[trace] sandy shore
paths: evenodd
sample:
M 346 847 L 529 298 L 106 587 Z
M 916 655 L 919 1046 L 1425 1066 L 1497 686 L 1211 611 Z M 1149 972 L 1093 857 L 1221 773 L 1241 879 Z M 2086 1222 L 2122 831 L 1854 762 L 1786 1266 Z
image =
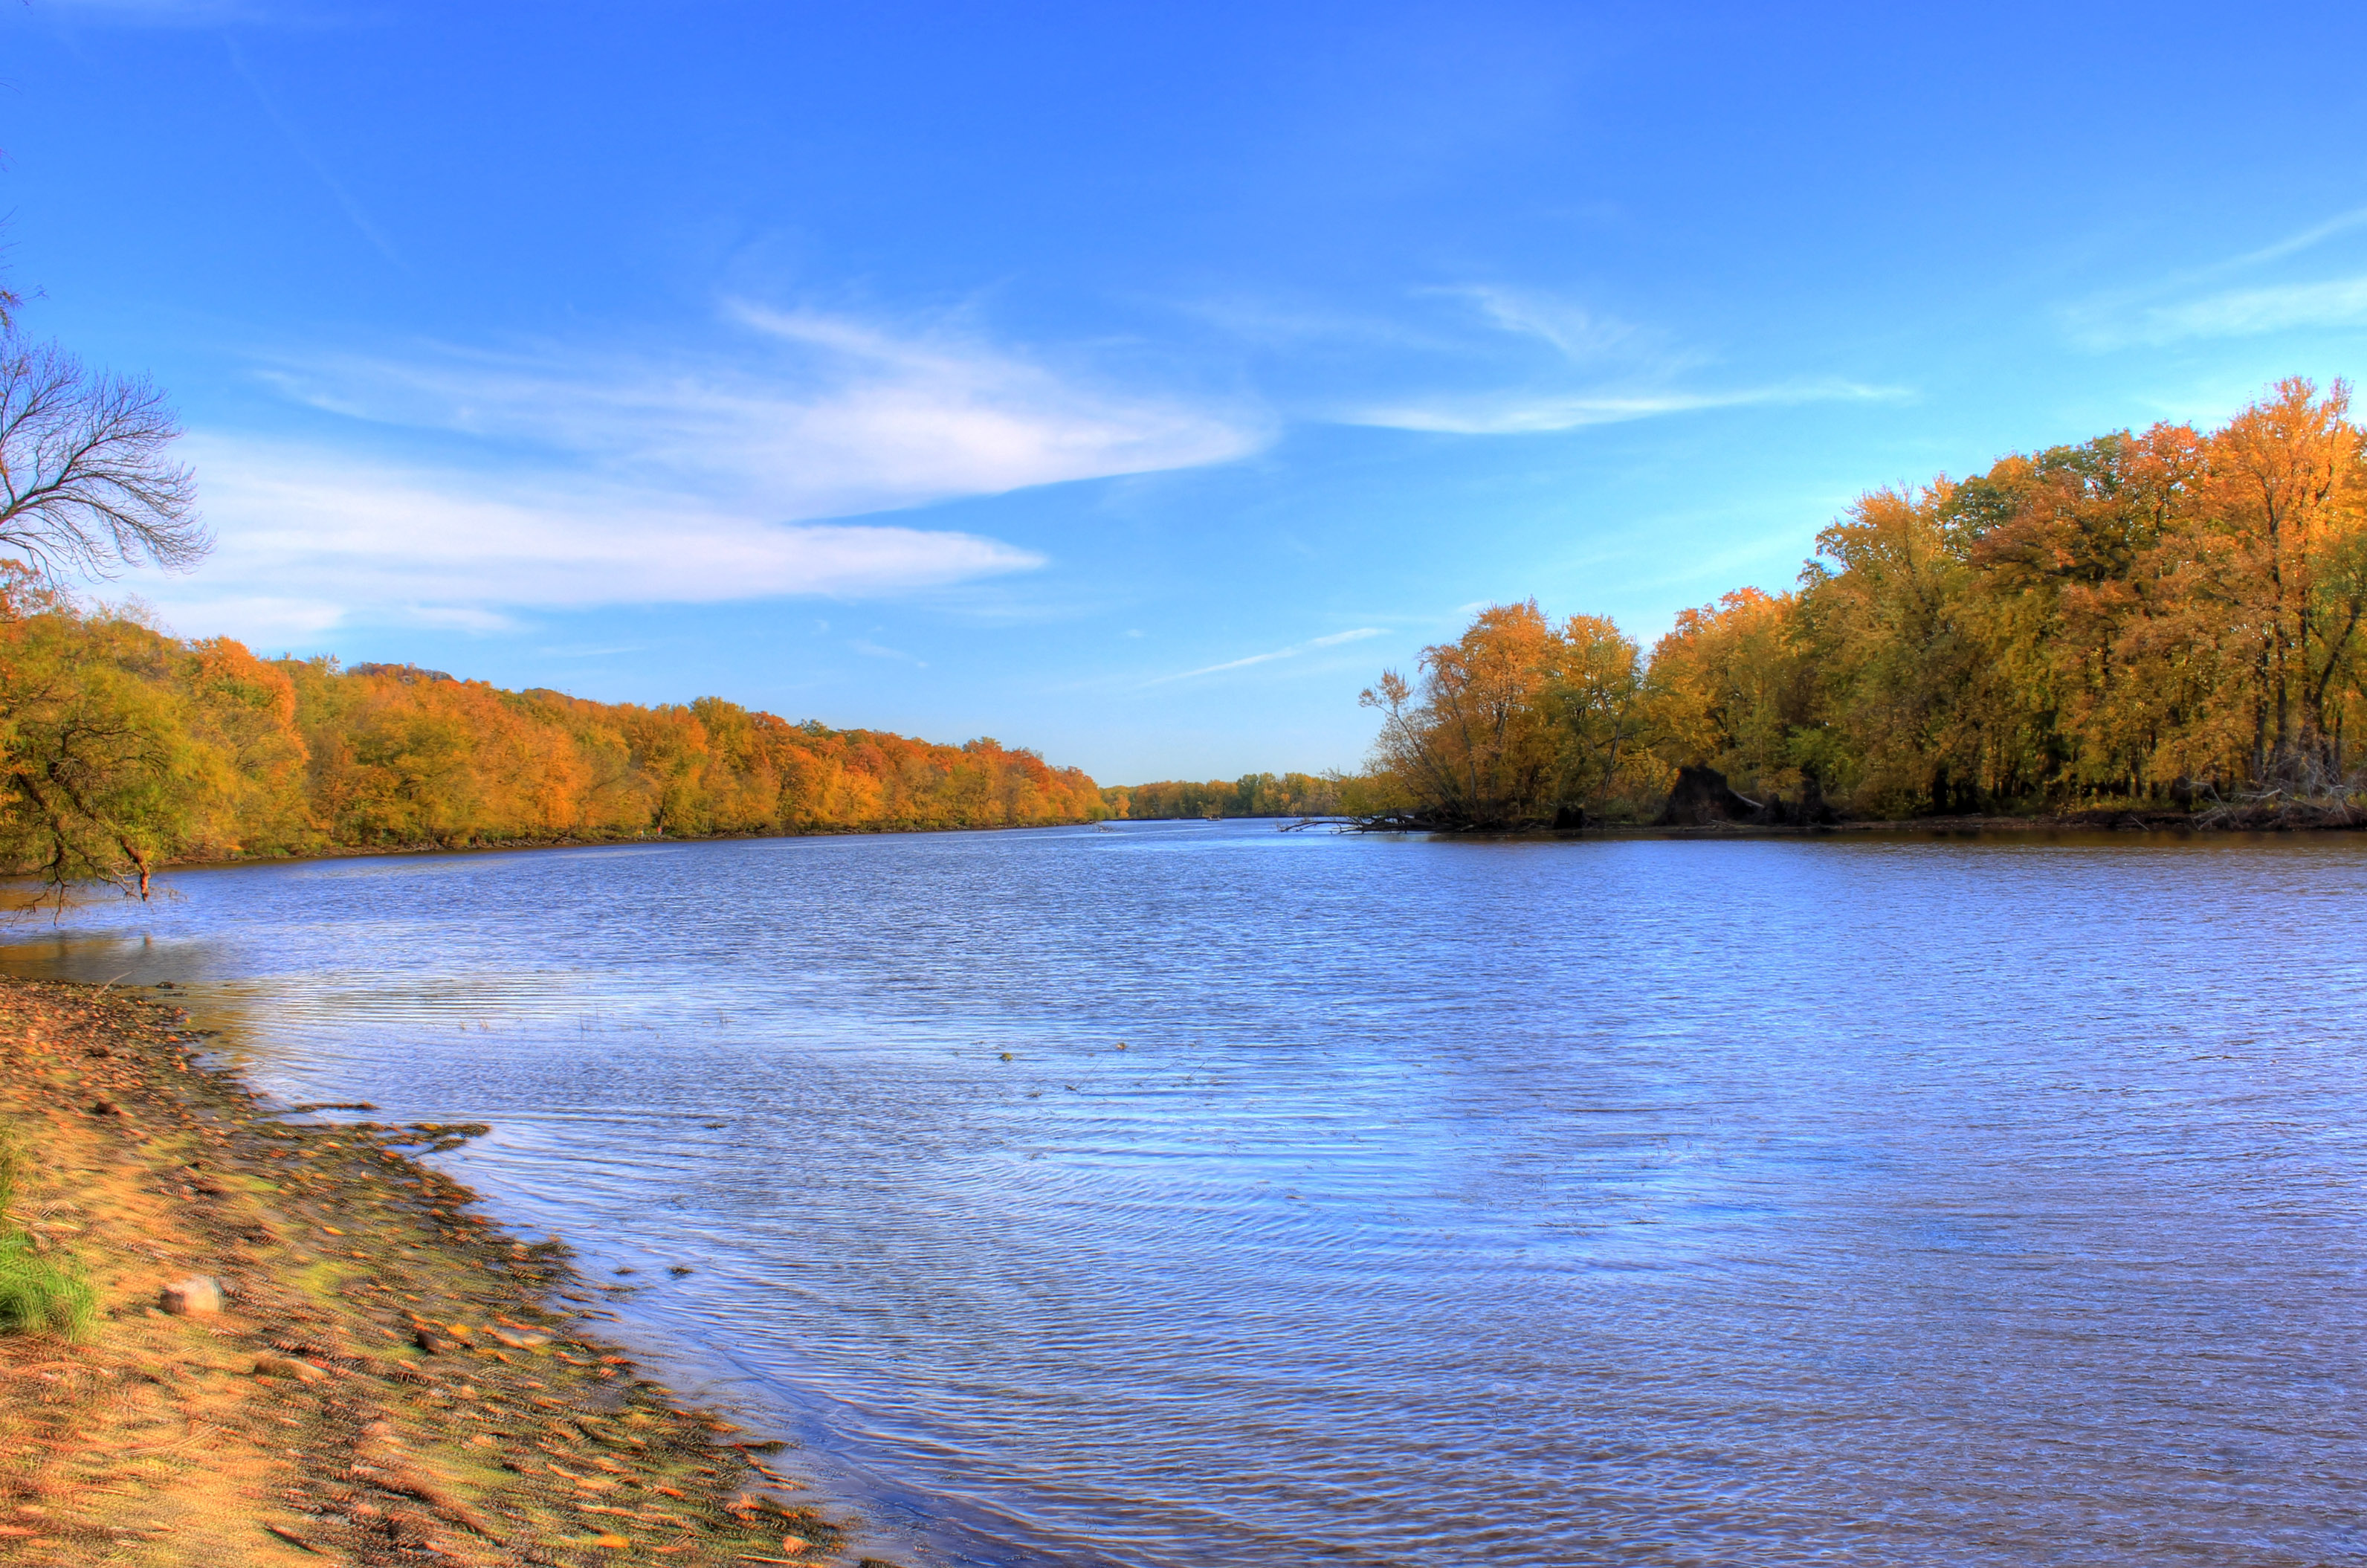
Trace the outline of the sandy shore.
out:
M 79 1337 L 50 1330 L 0 1334 L 0 1562 L 48 1564 L 700 1564 L 855 1562 L 848 1537 L 764 1444 L 646 1380 L 587 1326 L 599 1297 L 552 1243 L 528 1246 L 464 1211 L 475 1195 L 407 1155 L 472 1129 L 304 1121 L 263 1108 L 234 1075 L 198 1065 L 204 1045 L 164 991 L 136 993 L 53 983 L 0 983 L 0 1133 L 13 1139 L 25 1168 L 0 1234 L 28 1233 L 34 1256 L 62 1263 L 94 1288 L 96 1309 Z M 163 1311 L 166 1287 L 199 1276 L 221 1285 L 216 1311 L 200 1284 L 189 1312 Z

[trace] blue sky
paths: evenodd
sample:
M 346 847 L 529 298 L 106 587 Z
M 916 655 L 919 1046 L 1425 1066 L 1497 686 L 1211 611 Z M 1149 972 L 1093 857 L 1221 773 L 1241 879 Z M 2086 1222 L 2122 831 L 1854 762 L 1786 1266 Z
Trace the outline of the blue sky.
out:
M 1742 584 L 1788 585 L 1817 531 L 1863 489 L 1980 469 L 2001 453 L 2169 418 L 2220 419 L 2280 375 L 2351 376 L 2367 338 L 2367 14 L 2352 8 L 1223 6 L 312 6 L 257 0 L 35 0 L 0 11 L 0 197 L 28 325 L 116 368 L 153 372 L 178 401 L 219 551 L 195 575 L 122 580 L 181 631 L 645 702 L 717 694 L 796 718 L 1031 744 L 1105 781 L 1356 765 L 1371 733 L 1356 691 L 1498 599 L 1611 614 L 1648 643 L 1681 608 Z

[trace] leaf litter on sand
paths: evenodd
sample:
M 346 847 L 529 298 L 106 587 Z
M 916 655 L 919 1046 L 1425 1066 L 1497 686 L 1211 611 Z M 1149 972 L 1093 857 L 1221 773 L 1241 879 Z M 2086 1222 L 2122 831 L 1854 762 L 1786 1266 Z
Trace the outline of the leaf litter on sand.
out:
M 25 1238 L 21 1256 L 83 1285 L 87 1313 L 45 1312 L 0 1335 L 0 1563 L 105 1561 L 136 1564 L 418 1563 L 570 1565 L 637 1560 L 730 1562 L 747 1555 L 843 1562 L 851 1540 L 817 1510 L 786 1506 L 757 1488 L 795 1486 L 794 1480 L 718 1441 L 730 1424 L 683 1405 L 585 1329 L 581 1311 L 554 1297 L 581 1293 L 563 1243 L 515 1241 L 468 1210 L 475 1196 L 404 1151 L 480 1132 L 479 1126 L 295 1123 L 210 1065 L 178 1010 L 105 987 L 0 982 L 0 1126 L 19 1151 L 2 1236 Z M 198 1278 L 219 1283 L 217 1312 L 170 1316 L 159 1305 L 164 1288 Z M 85 1108 L 102 1096 L 120 1114 L 93 1117 Z

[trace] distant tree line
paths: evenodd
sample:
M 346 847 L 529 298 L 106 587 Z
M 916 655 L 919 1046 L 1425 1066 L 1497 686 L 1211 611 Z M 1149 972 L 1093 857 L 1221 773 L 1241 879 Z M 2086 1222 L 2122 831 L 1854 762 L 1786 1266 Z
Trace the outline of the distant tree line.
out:
M 175 861 L 367 849 L 739 835 L 1022 826 L 1098 820 L 1106 811 L 1092 778 L 988 738 L 948 746 L 880 732 L 795 723 L 710 697 L 684 705 L 600 704 L 545 689 L 513 692 L 401 665 L 343 669 L 331 658 L 261 660 L 230 639 L 183 641 L 121 614 L 77 608 L 17 573 L 0 604 L 0 746 L 6 746 L 6 793 L 0 793 L 0 867 L 59 883 L 105 880 L 143 893 L 155 868 Z
M 2367 702 L 2367 471 L 2346 387 L 2289 381 L 2212 432 L 2176 423 L 2004 459 L 1976 477 L 1868 494 L 1826 530 L 1791 592 L 1742 588 L 1682 616 L 1648 655 L 1607 619 L 1549 622 L 1534 601 L 1486 609 L 1458 640 L 1424 650 L 1413 681 L 1389 671 L 1363 697 L 1383 723 L 1368 772 L 1337 786 L 1343 811 L 1479 827 L 1651 817 L 1684 767 L 1716 769 L 1750 802 L 1811 817 L 1837 810 L 1865 817 L 2115 808 L 2208 811 L 2236 801 L 2355 799 Z
M 1246 774 L 1234 780 L 1162 780 L 1134 785 L 1104 787 L 1099 793 L 1109 816 L 1134 820 L 1331 816 L 1341 812 L 1337 779 L 1297 772 Z

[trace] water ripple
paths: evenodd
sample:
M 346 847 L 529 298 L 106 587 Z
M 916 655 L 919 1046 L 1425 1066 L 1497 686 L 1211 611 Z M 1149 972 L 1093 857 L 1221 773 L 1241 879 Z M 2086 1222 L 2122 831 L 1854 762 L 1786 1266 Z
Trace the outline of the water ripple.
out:
M 2344 842 L 2085 840 L 1498 844 L 1330 838 L 1192 824 L 1072 832 L 787 841 L 351 861 L 184 873 L 178 903 L 91 907 L 0 949 L 11 971 L 176 981 L 266 1085 L 294 1099 L 370 1098 L 394 1116 L 495 1123 L 452 1164 L 517 1225 L 561 1232 L 642 1289 L 625 1325 L 802 1444 L 801 1463 L 863 1503 L 884 1541 L 924 1562 L 1070 1564 L 2320 1562 L 2367 1559 L 2361 1533 L 2367 1149 L 2367 970 L 2346 936 L 2367 903 L 2367 851 Z

